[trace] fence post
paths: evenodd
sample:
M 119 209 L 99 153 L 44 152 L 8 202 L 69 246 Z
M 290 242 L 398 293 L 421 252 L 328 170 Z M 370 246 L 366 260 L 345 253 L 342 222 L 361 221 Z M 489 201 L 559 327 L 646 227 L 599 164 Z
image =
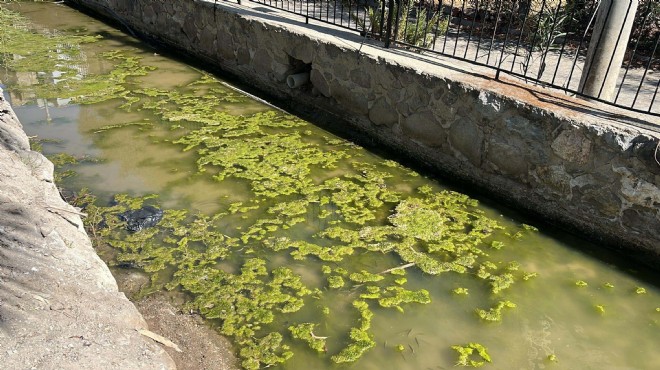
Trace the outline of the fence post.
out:
M 629 39 L 638 5 L 638 0 L 601 0 L 596 16 L 593 34 L 587 51 L 587 55 L 578 90 L 582 94 L 612 102 L 615 89 Z
M 386 29 L 385 42 L 385 48 L 389 48 L 391 39 L 392 27 L 394 12 L 394 0 L 389 0 L 388 5 L 388 13 Z

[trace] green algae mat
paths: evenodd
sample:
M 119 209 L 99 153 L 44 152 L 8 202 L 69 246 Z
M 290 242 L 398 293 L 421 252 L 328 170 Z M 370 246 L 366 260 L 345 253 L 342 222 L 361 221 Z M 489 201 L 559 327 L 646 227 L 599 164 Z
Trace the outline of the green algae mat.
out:
M 27 130 L 38 137 L 33 142 L 56 163 L 58 184 L 74 193 L 70 199 L 83 209 L 89 235 L 116 274 L 128 269 L 146 274 L 150 281 L 134 299 L 160 291 L 176 291 L 188 298 L 183 309 L 199 313 L 233 342 L 243 369 L 257 369 L 276 365 L 293 369 L 326 368 L 448 368 L 453 366 L 505 368 L 604 368 L 627 365 L 636 369 L 649 369 L 660 360 L 660 292 L 650 276 L 620 268 L 589 256 L 589 243 L 566 236 L 552 236 L 421 175 L 392 160 L 384 159 L 289 114 L 252 100 L 215 77 L 127 43 L 135 41 L 64 7 L 61 23 L 70 18 L 86 26 L 62 29 L 60 24 L 37 27 L 18 13 L 0 7 L 0 54 L 5 72 L 0 76 Z M 122 214 L 148 205 L 164 211 L 157 226 L 130 233 Z M 16 9 L 48 12 L 54 4 L 25 5 Z M 636 336 L 628 341 L 619 334 L 624 330 Z

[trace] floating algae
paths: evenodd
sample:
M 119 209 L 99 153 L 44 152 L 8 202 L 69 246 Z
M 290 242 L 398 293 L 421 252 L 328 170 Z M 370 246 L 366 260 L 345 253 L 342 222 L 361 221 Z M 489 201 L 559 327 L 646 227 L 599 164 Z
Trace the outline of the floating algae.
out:
M 201 98 L 199 89 L 208 84 L 210 77 L 204 76 L 204 84 L 190 83 L 185 93 L 140 89 L 121 95 L 129 103 L 125 109 L 149 109 L 173 126 L 182 127 L 181 136 L 172 142 L 186 150 L 196 150 L 198 171 L 210 173 L 216 182 L 232 180 L 244 181 L 254 195 L 250 201 L 227 204 L 226 211 L 210 216 L 191 214 L 181 210 L 168 210 L 157 228 L 129 235 L 111 218 L 128 209 L 142 206 L 142 202 L 119 197 L 115 205 L 108 207 L 91 206 L 103 213 L 102 219 L 109 227 L 100 231 L 103 241 L 119 251 L 116 263 L 129 263 L 153 274 L 151 291 L 160 287 L 185 290 L 194 297 L 187 305 L 210 319 L 221 320 L 221 333 L 235 338 L 245 368 L 274 365 L 294 355 L 286 343 L 290 339 L 304 341 L 316 351 L 326 348 L 326 339 L 317 340 L 311 330 L 321 323 L 303 322 L 289 326 L 289 334 L 269 325 L 302 309 L 310 296 L 322 297 L 324 289 L 356 291 L 360 299 L 352 303 L 359 313 L 358 324 L 347 331 L 348 340 L 338 352 L 327 354 L 336 363 L 354 362 L 375 345 L 371 329 L 372 305 L 404 312 L 405 305 L 430 303 L 430 293 L 424 289 L 407 289 L 404 268 L 416 268 L 429 275 L 448 273 L 475 274 L 486 266 L 492 267 L 481 277 L 490 283 L 495 294 L 515 283 L 516 263 L 499 270 L 487 258 L 494 232 L 503 228 L 478 209 L 476 201 L 456 192 L 435 190 L 426 185 L 407 197 L 394 190 L 393 175 L 379 170 L 374 164 L 360 161 L 343 141 L 331 141 L 331 148 L 323 150 L 300 131 L 306 125 L 294 117 L 272 111 L 237 117 L 221 110 L 219 98 Z M 308 286 L 289 268 L 269 265 L 262 257 L 273 253 L 288 255 L 291 260 L 332 262 L 338 266 L 320 266 L 319 273 L 328 275 L 324 285 Z M 402 263 L 380 271 L 356 269 L 350 259 L 357 252 Z M 319 218 L 329 219 L 328 227 L 308 230 L 308 240 L 293 239 L 286 231 L 306 224 L 311 210 L 316 210 Z M 218 268 L 219 261 L 236 259 L 241 254 L 247 258 L 238 275 Z M 224 232 L 220 225 L 234 214 L 253 221 L 246 226 Z M 333 176 L 310 176 L 317 169 L 336 171 Z M 100 225 L 89 224 L 90 229 L 100 230 Z M 316 316 L 325 317 L 323 308 Z
M 452 346 L 452 348 L 458 353 L 459 357 L 456 363 L 456 366 L 482 367 L 487 361 L 488 363 L 492 362 L 486 348 L 482 345 L 478 343 L 469 343 L 463 346 L 459 345 Z
M 299 119 L 280 112 L 262 110 L 238 115 L 230 111 L 227 103 L 246 99 L 220 85 L 212 76 L 204 74 L 196 82 L 187 81 L 175 90 L 137 85 L 154 70 L 126 53 L 98 53 L 112 68 L 100 74 L 73 78 L 69 89 L 53 85 L 53 95 L 43 86 L 45 96 L 66 96 L 78 102 L 92 103 L 106 100 L 132 114 L 124 121 L 105 122 L 87 132 L 93 139 L 109 137 L 127 129 L 147 135 L 158 130 L 170 133 L 158 144 L 171 150 L 185 150 L 194 160 L 198 178 L 204 178 L 220 187 L 230 183 L 246 195 L 219 199 L 220 206 L 212 212 L 198 213 L 154 196 L 115 195 L 112 204 L 80 193 L 79 200 L 90 217 L 86 221 L 94 242 L 112 247 L 109 264 L 139 268 L 150 274 L 151 282 L 140 294 L 148 294 L 158 289 L 182 290 L 190 299 L 184 308 L 201 313 L 234 341 L 244 369 L 278 365 L 292 357 L 315 358 L 325 364 L 354 362 L 366 354 L 371 360 L 383 354 L 377 345 L 390 339 L 380 326 L 383 320 L 404 321 L 433 308 L 433 320 L 451 314 L 436 292 L 448 293 L 458 285 L 462 298 L 450 300 L 463 306 L 466 318 L 482 329 L 445 342 L 446 352 L 452 344 L 479 340 L 496 353 L 504 353 L 476 310 L 484 311 L 482 316 L 501 320 L 505 309 L 519 304 L 497 327 L 502 328 L 534 308 L 519 303 L 534 286 L 544 284 L 546 275 L 516 289 L 515 284 L 538 275 L 534 272 L 522 271 L 518 263 L 492 258 L 517 247 L 537 230 L 524 225 L 503 229 L 503 225 L 480 210 L 476 201 L 462 194 L 439 189 L 393 161 L 373 160 L 351 143 L 323 134 Z M 129 234 L 118 215 L 147 205 L 164 209 L 164 217 L 156 227 Z M 610 296 L 622 290 L 640 303 L 655 293 L 633 295 L 638 285 L 585 274 L 568 278 L 569 282 L 584 278 L 595 284 L 610 280 L 618 288 L 608 290 Z M 491 357 L 481 344 L 471 343 L 458 349 L 461 364 L 476 366 L 488 363 Z M 424 340 L 408 331 L 410 352 L 396 353 L 397 360 L 424 352 Z M 608 307 L 602 323 L 615 316 L 618 307 L 601 297 L 580 303 L 593 311 L 594 301 Z M 63 157 L 59 167 L 68 171 L 77 168 Z M 562 363 L 570 363 L 570 353 L 561 349 Z M 493 359 L 506 367 L 509 358 Z M 535 360 L 543 364 L 548 351 Z M 656 302 L 648 311 L 657 316 Z M 113 80 L 120 89 L 102 83 Z M 354 366 L 367 368 L 364 361 Z M 574 291 L 591 293 L 588 288 Z M 85 90 L 85 79 L 92 88 Z
M 394 190 L 393 174 L 378 170 L 374 164 L 360 161 L 343 141 L 329 141 L 332 148 L 323 150 L 300 131 L 306 124 L 291 116 L 271 111 L 244 116 L 231 115 L 220 108 L 221 97 L 201 95 L 212 77 L 204 76 L 203 83 L 190 83 L 183 93 L 152 89 L 141 89 L 121 93 L 125 109 L 150 110 L 181 132 L 181 136 L 172 142 L 186 150 L 196 150 L 198 171 L 211 173 L 215 181 L 238 180 L 246 182 L 254 196 L 250 201 L 227 204 L 225 211 L 209 216 L 188 213 L 182 210 L 166 210 L 159 227 L 128 235 L 115 217 L 120 213 L 141 207 L 143 203 L 120 195 L 111 207 L 88 206 L 104 215 L 90 219 L 104 222 L 106 229 L 92 222 L 87 226 L 97 231 L 101 241 L 118 250 L 115 262 L 139 267 L 154 275 L 145 294 L 160 287 L 185 290 L 195 298 L 187 305 L 210 319 L 221 320 L 221 332 L 234 338 L 246 369 L 283 362 L 293 354 L 286 343 L 290 334 L 268 325 L 301 309 L 310 295 L 322 296 L 324 286 L 305 286 L 299 276 L 283 266 L 271 266 L 261 257 L 273 253 L 288 255 L 292 260 L 333 262 L 337 267 L 323 266 L 318 271 L 327 275 L 327 289 L 355 291 L 361 299 L 352 303 L 361 315 L 358 324 L 347 331 L 348 341 L 340 351 L 328 355 L 333 362 L 353 362 L 375 345 L 370 329 L 371 304 L 404 312 L 405 305 L 430 303 L 430 293 L 424 289 L 408 290 L 404 269 L 394 265 L 385 272 L 354 268 L 350 261 L 356 250 L 389 260 L 393 257 L 408 267 L 433 275 L 450 272 L 476 274 L 492 243 L 493 233 L 503 227 L 477 209 L 477 201 L 456 192 L 435 190 L 426 185 L 408 198 Z M 286 230 L 306 224 L 312 209 L 317 209 L 318 218 L 328 218 L 329 227 L 310 230 L 311 239 L 301 240 L 287 236 Z M 484 276 L 496 294 L 514 283 L 514 267 L 494 269 Z M 322 343 L 311 336 L 311 329 L 320 323 L 304 322 L 290 326 L 291 339 L 305 341 L 317 352 Z M 218 261 L 236 259 L 239 253 L 249 257 L 237 275 L 218 268 Z M 245 227 L 222 231 L 224 219 L 236 214 L 255 221 Z M 311 177 L 315 169 L 342 170 L 331 176 Z M 107 126 L 107 131 L 120 126 Z
M 154 68 L 140 65 L 139 58 L 126 56 L 117 51 L 102 53 L 101 57 L 114 64 L 113 68 L 106 74 L 92 75 L 82 72 L 78 66 L 86 61 L 80 45 L 98 41 L 100 36 L 87 36 L 67 35 L 56 32 L 46 34 L 31 30 L 30 26 L 22 16 L 5 8 L 0 8 L 0 54 L 2 66 L 16 72 L 27 72 L 36 73 L 38 83 L 18 83 L 11 88 L 22 93 L 30 93 L 39 98 L 46 99 L 56 98 L 63 99 L 71 99 L 78 103 L 92 104 L 121 96 L 128 92 L 125 85 L 130 77 L 143 76 Z
M 210 319 L 221 320 L 221 333 L 235 338 L 245 368 L 251 369 L 284 361 L 293 355 L 286 343 L 289 334 L 268 327 L 279 316 L 298 312 L 305 304 L 305 297 L 322 295 L 321 286 L 305 286 L 299 276 L 284 266 L 269 266 L 260 256 L 270 253 L 286 253 L 294 260 L 319 260 L 341 264 L 331 269 L 324 267 L 321 272 L 328 273 L 327 288 L 357 290 L 361 300 L 352 303 L 361 315 L 357 325 L 348 330 L 348 344 L 329 357 L 335 362 L 353 362 L 375 345 L 370 329 L 372 313 L 368 302 L 403 312 L 404 305 L 430 303 L 430 294 L 424 289 L 406 290 L 407 279 L 400 276 L 404 271 L 393 265 L 388 274 L 352 268 L 349 260 L 356 250 L 376 256 L 396 256 L 403 263 L 432 275 L 448 272 L 464 273 L 474 271 L 477 260 L 487 257 L 486 247 L 497 241 L 485 242 L 501 226 L 477 209 L 475 201 L 462 194 L 446 191 L 437 192 L 428 186 L 422 186 L 414 196 L 404 198 L 390 181 L 393 175 L 359 159 L 351 144 L 338 139 L 325 139 L 329 147 L 322 149 L 309 136 L 306 123 L 288 115 L 273 111 L 237 116 L 222 110 L 222 102 L 236 100 L 216 87 L 217 82 L 209 75 L 189 84 L 180 92 L 152 88 L 126 89 L 129 79 L 146 74 L 154 68 L 141 65 L 139 59 L 116 52 L 107 52 L 100 56 L 114 63 L 112 69 L 104 74 L 75 79 L 66 92 L 57 89 L 51 93 L 89 103 L 122 98 L 124 111 L 149 110 L 181 135 L 171 142 L 186 151 L 196 150 L 199 173 L 209 172 L 217 183 L 229 179 L 246 181 L 254 197 L 248 202 L 235 202 L 227 205 L 224 211 L 212 215 L 190 214 L 183 210 L 167 209 L 158 227 L 127 234 L 118 215 L 153 202 L 153 197 L 133 198 L 118 194 L 113 205 L 105 207 L 93 204 L 87 196 L 80 197 L 90 215 L 87 224 L 97 242 L 106 244 L 118 251 L 112 264 L 138 267 L 152 275 L 152 283 L 142 294 L 163 288 L 184 290 L 194 297 L 187 305 Z M 319 218 L 328 220 L 330 227 L 310 231 L 312 240 L 296 240 L 282 232 L 306 223 L 310 209 L 317 209 Z M 311 334 L 311 328 L 319 324 L 307 322 L 290 326 L 293 339 L 305 341 L 317 351 L 322 345 Z M 224 231 L 220 226 L 225 218 L 235 214 L 255 221 L 247 227 Z M 99 134 L 132 126 L 149 129 L 156 123 L 140 121 L 103 126 L 93 132 Z M 241 264 L 240 273 L 231 273 L 218 268 L 218 261 L 235 260 L 242 252 L 247 258 Z M 513 276 L 508 273 L 487 275 L 497 292 L 514 282 Z M 337 172 L 332 175 L 317 177 L 310 175 L 318 169 Z M 57 167 L 75 164 L 62 158 Z M 254 218 L 253 214 L 264 214 L 266 218 Z M 397 169 L 397 164 L 389 163 L 387 167 Z

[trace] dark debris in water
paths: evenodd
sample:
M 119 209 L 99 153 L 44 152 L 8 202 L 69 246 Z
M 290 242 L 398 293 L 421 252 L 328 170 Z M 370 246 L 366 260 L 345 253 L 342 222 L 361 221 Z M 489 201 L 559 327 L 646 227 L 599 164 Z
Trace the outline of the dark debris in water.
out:
M 118 216 L 121 220 L 126 222 L 126 229 L 130 232 L 137 232 L 144 229 L 156 226 L 162 219 L 164 214 L 162 210 L 148 205 L 140 209 L 127 211 L 119 214 Z

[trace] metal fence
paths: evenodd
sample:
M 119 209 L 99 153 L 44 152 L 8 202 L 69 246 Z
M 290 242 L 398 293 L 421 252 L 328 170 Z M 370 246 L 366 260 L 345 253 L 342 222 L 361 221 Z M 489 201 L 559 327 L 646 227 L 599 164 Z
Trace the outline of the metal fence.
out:
M 656 0 L 249 0 L 254 2 L 304 16 L 308 23 L 310 19 L 357 31 L 364 36 L 383 42 L 384 46 L 406 48 L 423 53 L 442 55 L 461 60 L 496 71 L 495 76 L 499 79 L 503 73 L 520 78 L 527 82 L 557 88 L 571 95 L 581 96 L 634 111 L 660 116 L 660 104 L 658 94 L 660 86 L 660 1 Z M 603 46 L 613 45 L 615 52 L 602 52 Z

